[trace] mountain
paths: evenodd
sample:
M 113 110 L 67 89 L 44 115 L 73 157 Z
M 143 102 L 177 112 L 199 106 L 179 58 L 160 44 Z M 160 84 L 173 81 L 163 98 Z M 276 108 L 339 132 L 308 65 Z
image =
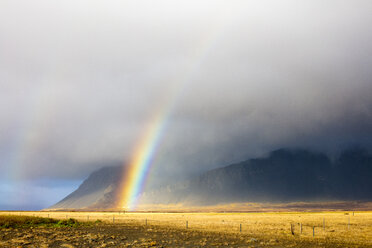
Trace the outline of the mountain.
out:
M 107 166 L 109 167 L 104 167 L 94 172 L 80 185 L 78 189 L 73 192 L 56 204 L 50 207 L 49 209 L 70 209 L 97 208 L 111 208 L 115 206 L 116 201 L 115 197 L 117 188 L 121 179 L 123 167 L 121 166 Z
M 142 193 L 139 204 L 174 204 L 181 203 L 185 205 L 208 205 L 237 202 L 272 202 L 342 200 L 372 200 L 372 155 L 363 149 L 355 148 L 343 151 L 338 158 L 332 161 L 324 154 L 305 150 L 293 149 L 281 149 L 271 152 L 267 157 L 252 159 L 209 171 L 195 178 L 173 185 L 169 185 L 153 190 Z M 68 208 L 109 208 L 114 206 L 116 192 L 121 176 L 122 167 L 107 167 L 91 174 L 77 190 L 51 208 L 55 209 Z
M 281 149 L 271 152 L 267 158 L 252 159 L 239 163 L 209 171 L 198 177 L 177 185 L 167 186 L 152 192 L 145 192 L 141 202 L 148 204 L 152 203 L 165 204 L 181 203 L 192 205 L 207 205 L 236 202 L 274 202 L 340 200 L 372 200 L 372 155 L 361 149 L 352 149 L 342 152 L 338 159 L 333 162 L 324 154 L 301 150 Z

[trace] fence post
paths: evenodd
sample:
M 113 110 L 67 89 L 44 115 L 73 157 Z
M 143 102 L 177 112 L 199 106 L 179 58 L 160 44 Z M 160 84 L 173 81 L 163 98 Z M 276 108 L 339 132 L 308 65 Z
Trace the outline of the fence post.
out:
M 186 229 L 188 229 L 188 221 L 186 221 Z
M 313 226 L 313 238 L 315 235 L 315 226 Z
M 240 232 L 242 232 L 242 224 L 240 222 Z

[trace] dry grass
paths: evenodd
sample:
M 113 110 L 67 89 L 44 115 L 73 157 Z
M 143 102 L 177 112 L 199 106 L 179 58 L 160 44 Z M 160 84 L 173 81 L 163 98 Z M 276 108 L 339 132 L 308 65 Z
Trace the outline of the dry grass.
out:
M 110 223 L 121 223 L 145 226 L 146 222 L 149 227 L 160 226 L 168 228 L 186 229 L 186 224 L 189 230 L 194 230 L 211 233 L 220 233 L 241 235 L 245 237 L 250 237 L 262 240 L 271 241 L 289 246 L 293 243 L 298 245 L 302 242 L 309 244 L 316 244 L 316 246 L 340 247 L 344 246 L 353 247 L 372 247 L 372 212 L 365 211 L 361 212 L 320 212 L 316 213 L 304 212 L 250 213 L 130 213 L 108 212 L 3 212 L 3 214 L 51 217 L 58 219 L 73 218 L 82 221 L 94 221 L 98 219 Z M 291 232 L 291 223 L 293 227 L 294 235 Z M 315 235 L 313 238 L 313 227 L 315 227 Z M 302 225 L 302 233 L 300 233 L 300 225 Z M 323 228 L 323 218 L 325 224 Z M 240 232 L 240 224 L 242 229 Z

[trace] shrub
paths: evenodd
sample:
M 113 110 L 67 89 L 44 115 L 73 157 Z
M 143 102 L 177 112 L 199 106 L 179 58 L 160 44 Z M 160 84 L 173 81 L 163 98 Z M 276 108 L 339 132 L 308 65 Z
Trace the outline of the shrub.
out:
M 58 221 L 57 226 L 62 227 L 75 227 L 79 225 L 79 223 L 76 219 L 70 218 L 67 220 L 62 220 Z
M 58 220 L 50 218 L 35 217 L 25 216 L 1 216 L 0 214 L 0 228 L 15 228 L 26 227 L 24 228 L 31 227 L 43 226 L 54 227 L 76 227 L 81 224 L 75 219 L 69 218 L 71 219 L 65 220 Z

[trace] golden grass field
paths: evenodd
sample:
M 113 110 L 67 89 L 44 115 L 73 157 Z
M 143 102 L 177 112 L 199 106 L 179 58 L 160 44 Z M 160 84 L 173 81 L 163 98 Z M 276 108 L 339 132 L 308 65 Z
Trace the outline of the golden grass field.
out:
M 215 234 L 232 234 L 239 238 L 258 240 L 262 241 L 260 246 L 293 247 L 299 246 L 352 247 L 372 247 L 372 211 L 344 212 L 289 212 L 255 213 L 153 213 L 87 212 L 41 212 L 2 212 L 2 215 L 22 215 L 46 217 L 59 219 L 72 218 L 82 221 L 94 221 L 98 219 L 111 224 L 123 224 L 153 228 L 157 227 L 162 228 L 181 229 L 187 231 L 197 231 Z

